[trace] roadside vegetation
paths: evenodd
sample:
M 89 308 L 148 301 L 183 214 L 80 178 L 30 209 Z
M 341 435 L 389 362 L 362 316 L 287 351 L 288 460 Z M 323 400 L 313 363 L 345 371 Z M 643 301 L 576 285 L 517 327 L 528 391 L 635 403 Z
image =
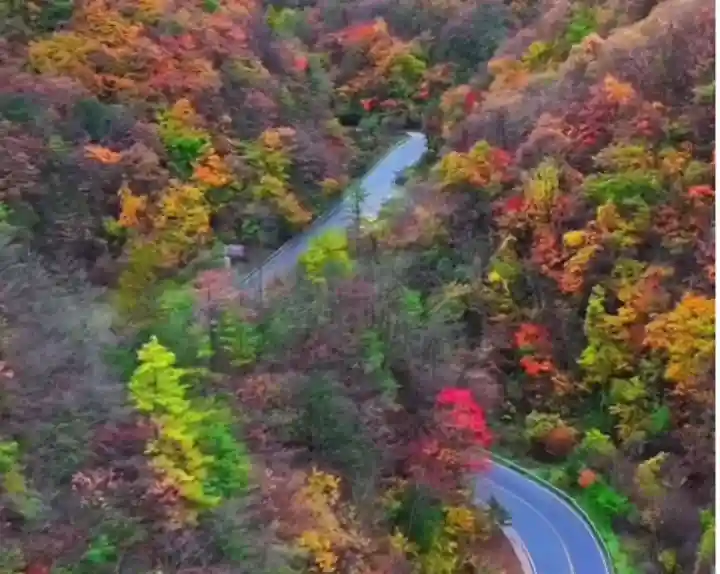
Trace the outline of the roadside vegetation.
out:
M 266 2 L 247 0 L 41 0 L 0 2 L 0 574 L 243 574 L 520 574 L 519 565 L 501 531 L 503 509 L 474 507 L 468 476 L 485 471 L 491 449 L 509 457 L 568 493 L 590 516 L 610 551 L 616 573 L 708 574 L 714 559 L 714 413 L 715 303 L 713 6 L 707 0 L 530 2 L 402 0 Z M 404 178 L 405 193 L 377 219 L 312 241 L 290 282 L 272 287 L 262 304 L 239 293 L 236 273 L 217 264 L 223 244 L 242 243 L 252 264 L 307 228 L 407 129 L 427 133 L 431 153 Z

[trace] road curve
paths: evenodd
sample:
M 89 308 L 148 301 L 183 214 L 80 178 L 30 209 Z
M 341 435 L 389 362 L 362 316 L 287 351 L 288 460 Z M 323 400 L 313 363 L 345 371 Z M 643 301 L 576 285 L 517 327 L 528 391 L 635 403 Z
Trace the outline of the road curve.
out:
M 476 478 L 477 501 L 488 501 L 492 496 L 509 512 L 514 530 L 527 548 L 533 572 L 537 574 L 612 574 L 612 570 L 606 562 L 602 547 L 582 517 L 565 501 L 552 491 L 516 471 L 494 461 L 490 470 Z M 376 216 L 383 204 L 396 193 L 395 180 L 400 173 L 418 163 L 427 150 L 427 139 L 422 133 L 410 132 L 404 141 L 397 145 L 367 173 L 359 183 L 364 194 L 360 212 L 365 216 Z M 291 272 L 296 266 L 300 256 L 308 247 L 311 240 L 329 229 L 350 227 L 354 219 L 353 201 L 348 197 L 336 208 L 315 222 L 305 233 L 282 246 L 258 269 L 241 279 L 239 285 L 247 294 Z
M 532 570 L 537 574 L 613 574 L 610 566 L 606 561 L 601 544 L 583 518 L 564 500 L 554 492 L 520 473 L 495 461 L 488 472 L 477 477 L 475 486 L 478 500 L 487 501 L 493 496 L 511 515 L 512 526 L 524 544 L 531 559 Z

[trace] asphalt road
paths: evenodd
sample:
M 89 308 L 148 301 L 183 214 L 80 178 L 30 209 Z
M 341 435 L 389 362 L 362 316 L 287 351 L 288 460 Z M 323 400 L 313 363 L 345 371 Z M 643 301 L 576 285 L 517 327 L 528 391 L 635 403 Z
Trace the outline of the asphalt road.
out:
M 345 229 L 352 225 L 356 216 L 356 198 L 346 197 L 336 208 L 317 220 L 301 235 L 291 240 L 281 247 L 263 263 L 260 270 L 253 271 L 241 280 L 239 287 L 247 293 L 258 292 L 261 285 L 265 288 L 274 281 L 294 270 L 300 257 L 312 240 L 330 229 Z M 360 206 L 360 214 L 365 217 L 373 217 L 377 215 L 384 204 L 398 191 L 395 180 L 404 170 L 417 164 L 427 150 L 427 141 L 423 133 L 409 132 L 407 138 L 390 150 L 358 183 L 362 190 L 360 195 L 363 199 Z
M 493 461 L 490 471 L 476 478 L 476 491 L 478 499 L 487 502 L 492 495 L 511 516 L 512 526 L 527 549 L 533 572 L 540 574 L 611 574 L 612 570 L 606 562 L 601 546 L 584 520 L 570 505 L 552 491 L 512 469 Z
M 572 507 L 553 492 L 514 470 L 493 461 L 490 471 L 478 476 L 476 481 L 478 501 L 487 500 L 492 496 L 510 513 L 513 527 L 527 549 L 534 574 L 611 574 L 612 570 L 606 562 L 600 545 L 583 519 Z M 407 139 L 395 147 L 369 171 L 360 183 L 364 196 L 360 212 L 365 216 L 376 216 L 383 204 L 396 193 L 395 180 L 400 173 L 418 163 L 427 150 L 427 140 L 422 133 L 409 133 Z M 265 288 L 270 282 L 287 274 L 296 267 L 299 257 L 308 247 L 311 240 L 329 229 L 350 227 L 354 220 L 353 200 L 349 197 L 337 208 L 316 222 L 303 234 L 276 251 L 262 266 L 262 273 L 255 271 L 240 280 L 240 288 L 250 293 L 261 285 Z

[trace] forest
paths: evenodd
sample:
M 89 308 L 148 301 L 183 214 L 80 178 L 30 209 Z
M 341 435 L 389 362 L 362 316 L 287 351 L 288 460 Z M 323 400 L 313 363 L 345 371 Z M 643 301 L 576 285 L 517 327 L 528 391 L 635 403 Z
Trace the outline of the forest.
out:
M 715 370 L 715 13 L 708 0 L 0 0 L 0 574 L 525 574 L 507 531 L 513 519 L 500 504 L 477 505 L 473 486 L 502 456 L 563 492 L 590 520 L 615 574 L 710 574 L 715 558 Z M 425 133 L 430 152 L 398 181 L 404 190 L 377 217 L 311 240 L 295 271 L 258 301 L 239 288 L 241 277 L 323 215 L 408 131 Z M 223 261 L 223 246 L 243 244 L 248 259 L 229 269 Z

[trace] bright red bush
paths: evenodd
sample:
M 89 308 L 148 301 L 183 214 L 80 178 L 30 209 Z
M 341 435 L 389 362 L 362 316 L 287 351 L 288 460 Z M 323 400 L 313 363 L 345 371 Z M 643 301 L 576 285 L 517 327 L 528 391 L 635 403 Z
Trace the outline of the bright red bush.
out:
M 436 409 L 440 414 L 444 414 L 443 421 L 447 428 L 460 432 L 469 432 L 474 442 L 474 446 L 479 446 L 487 449 L 492 443 L 492 434 L 488 428 L 484 412 L 474 399 L 470 390 L 453 387 L 446 387 L 436 396 Z
M 516 332 L 514 336 L 516 347 L 519 349 L 537 349 L 546 346 L 549 339 L 549 333 L 543 326 L 532 323 L 522 323 Z

